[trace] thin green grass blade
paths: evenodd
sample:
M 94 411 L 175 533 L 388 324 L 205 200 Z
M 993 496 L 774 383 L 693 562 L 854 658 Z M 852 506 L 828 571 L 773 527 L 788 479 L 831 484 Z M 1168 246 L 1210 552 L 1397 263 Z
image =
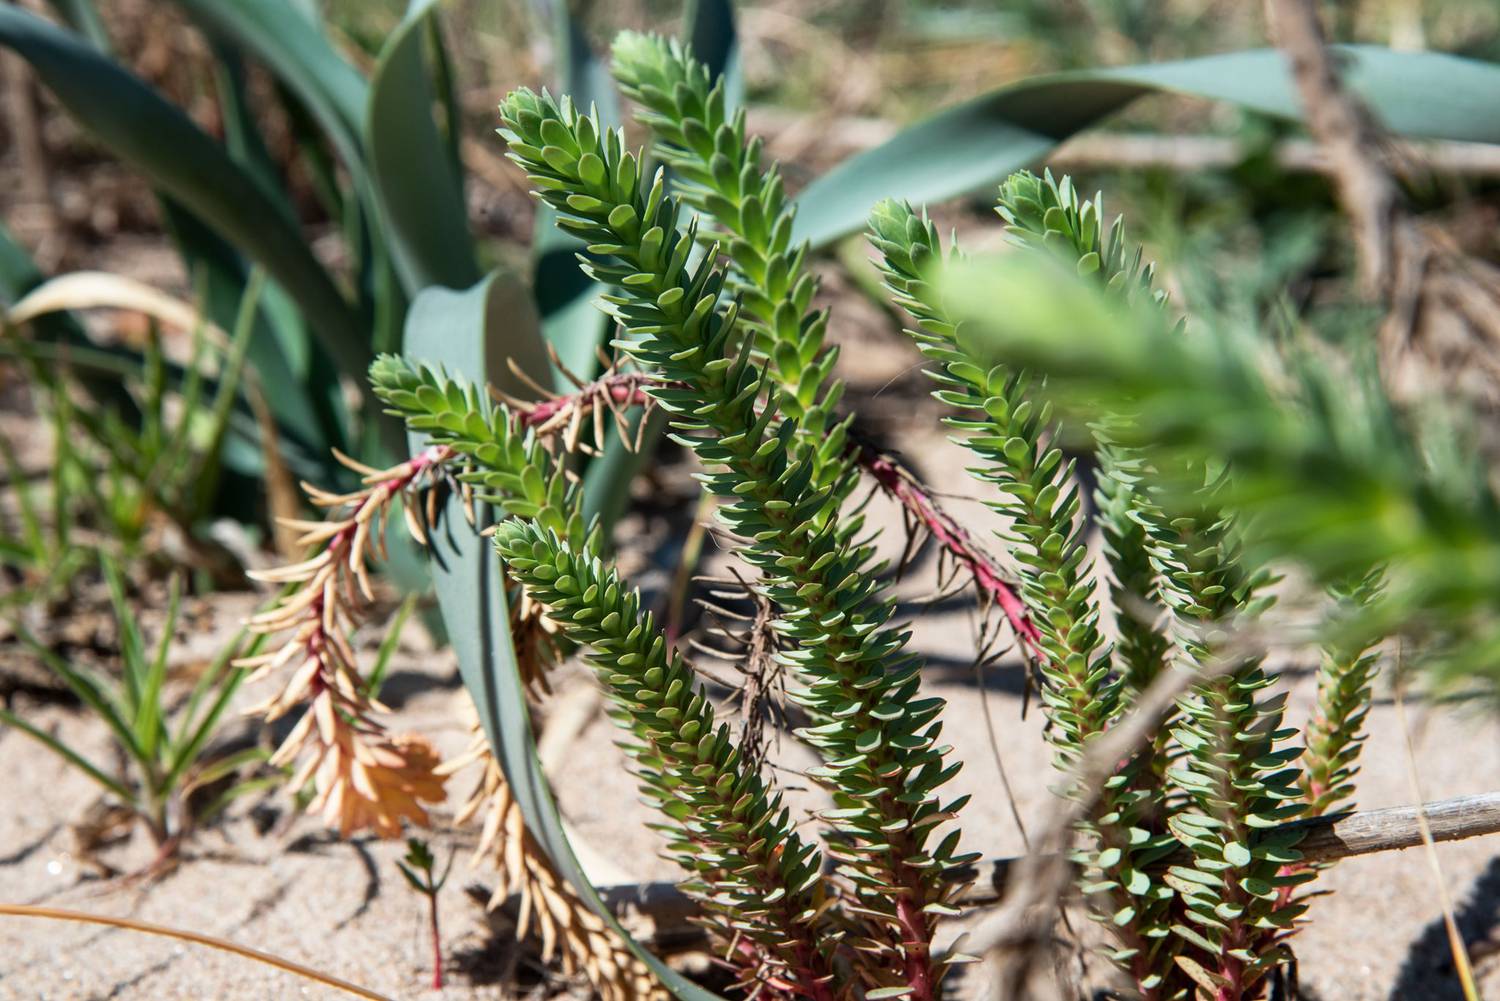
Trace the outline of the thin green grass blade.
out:
M 71 401 L 66 386 L 56 379 L 49 383 L 44 380 L 37 384 L 47 386 L 53 403 L 51 410 L 51 430 L 53 435 L 55 468 L 51 501 L 51 515 L 58 548 L 67 548 L 71 543 L 71 514 L 73 477 L 69 474 L 84 468 L 84 464 L 77 461 L 77 447 L 73 440 L 70 428 Z M 85 468 L 82 478 L 86 484 L 92 482 Z
M 1060 143 L 1146 94 L 1167 92 L 1226 102 L 1281 119 L 1301 120 L 1301 106 L 1281 54 L 1274 50 L 1252 50 L 1142 66 L 1063 72 L 1016 82 L 917 122 L 883 144 L 846 161 L 811 184 L 798 197 L 794 236 L 820 247 L 863 227 L 869 211 L 881 198 L 895 197 L 917 204 L 940 202 L 998 182 L 1015 170 L 1040 161 Z M 1435 53 L 1397 52 L 1374 46 L 1336 46 L 1347 82 L 1393 133 L 1408 137 L 1500 143 L 1500 66 Z
M 280 287 L 271 282 L 264 292 L 265 308 L 257 316 L 248 359 L 264 383 L 278 388 L 265 397 L 282 437 L 295 437 L 301 447 L 322 460 L 315 481 L 324 484 L 335 482 L 340 470 L 330 457 L 332 449 L 349 450 L 348 418 L 338 396 L 318 383 L 318 374 L 330 369 L 302 316 Z M 222 36 L 215 39 L 215 79 L 229 156 L 247 172 L 294 226 L 297 215 L 282 184 L 280 170 L 269 153 L 247 90 L 241 49 Z M 251 273 L 243 259 L 212 232 L 181 210 L 171 213 L 173 238 L 192 269 L 206 268 L 209 285 L 202 300 L 217 323 L 227 331 L 242 308 Z M 231 464 L 238 472 L 263 476 L 264 458 L 261 449 L 229 449 L 225 464 L 241 453 L 255 457 L 251 468 Z
M 153 318 L 148 318 L 144 350 L 142 354 L 139 375 L 140 394 L 143 398 L 143 420 L 139 439 L 140 443 L 139 450 L 148 461 L 156 455 L 164 442 L 166 425 L 165 402 L 165 374 L 159 323 Z
M 321 470 L 330 469 L 329 448 L 347 449 L 347 415 L 336 398 L 317 385 L 315 373 L 326 354 L 314 339 L 299 308 L 280 286 L 270 282 L 264 294 L 265 309 L 258 317 L 247 359 L 265 385 L 278 387 L 276 392 L 265 394 L 283 443 L 302 456 L 313 457 Z M 166 227 L 191 274 L 204 276 L 203 304 L 206 314 L 224 330 L 232 330 L 253 264 L 248 266 L 235 249 L 189 211 L 163 197 Z M 254 476 L 263 474 L 263 458 L 259 453 L 259 428 L 250 436 L 252 463 L 235 467 Z M 326 483 L 326 471 L 315 478 Z
M 401 633 L 407 621 L 419 602 L 421 595 L 412 592 L 406 596 L 395 615 L 385 627 L 385 633 L 379 646 L 376 657 L 366 680 L 366 691 L 371 698 L 377 699 L 389 669 L 390 663 L 399 645 Z
M 258 265 L 252 272 L 246 288 L 210 411 L 206 440 L 198 454 L 197 468 L 192 478 L 190 510 L 196 514 L 206 512 L 219 481 L 220 459 L 223 443 L 228 431 L 244 373 L 248 350 L 254 332 L 264 285 L 264 272 Z
M 140 79 L 106 59 L 69 33 L 13 6 L 0 6 L 0 42 L 28 60 L 40 77 L 70 114 L 111 152 L 145 172 L 157 187 L 184 205 L 236 246 L 261 262 L 305 311 L 314 334 L 346 371 L 364 371 L 372 357 L 360 321 L 295 227 L 288 224 L 254 181 L 176 107 L 163 100 Z
M 61 741 L 8 710 L 0 709 L 0 721 L 26 734 L 54 752 L 126 803 L 133 804 L 136 800 L 135 794 L 128 787 L 105 772 Z
M 217 782 L 248 764 L 265 762 L 271 755 L 272 751 L 261 747 L 250 747 L 218 758 L 194 774 L 190 783 L 183 788 L 184 793 Z
M 268 776 L 245 780 L 230 787 L 199 811 L 194 819 L 197 824 L 207 823 L 216 817 L 235 800 L 245 795 L 279 787 L 287 781 L 288 774 L 276 774 Z
M 181 745 L 190 739 L 190 731 L 196 729 L 199 724 L 197 717 L 199 706 L 216 685 L 234 660 L 258 654 L 266 642 L 257 633 L 245 649 L 241 649 L 251 635 L 243 625 L 231 640 L 220 650 L 197 680 L 181 712 L 181 723 L 173 745 Z M 290 593 L 290 586 L 284 586 L 281 590 L 279 597 L 284 597 Z
M 109 691 L 108 687 L 91 673 L 71 665 L 43 644 L 31 633 L 23 627 L 15 624 L 16 637 L 87 706 L 96 713 L 107 726 L 129 756 L 139 760 L 141 753 L 124 707 Z
M 173 475 L 179 469 L 191 446 L 193 423 L 191 417 L 199 412 L 203 390 L 203 368 L 207 346 L 206 322 L 200 308 L 190 333 L 191 345 L 189 358 L 179 390 L 181 412 L 163 450 L 168 460 L 167 464 Z M 202 303 L 205 280 L 201 278 L 195 283 L 197 300 Z
M 7 437 L 0 433 L 0 461 L 3 461 L 8 483 L 14 492 L 22 529 L 23 551 L 35 560 L 46 561 L 52 554 L 42 523 L 36 496 L 12 446 Z
M 182 375 L 178 418 L 162 447 L 162 455 L 152 473 L 173 495 L 170 509 L 182 514 L 186 509 L 190 523 L 197 520 L 198 509 L 185 501 L 196 493 L 190 470 L 196 415 L 200 412 L 204 379 L 202 372 L 207 347 L 206 322 L 200 309 L 192 328 L 190 357 Z M 202 303 L 205 280 L 200 278 L 197 284 L 197 300 Z
M 231 643 L 216 658 L 195 687 L 183 716 L 183 722 L 173 746 L 163 781 L 163 788 L 172 788 L 192 765 L 208 742 L 228 708 L 235 694 L 250 672 L 246 669 L 230 666 L 232 660 L 239 656 L 254 656 L 261 651 L 266 638 L 258 634 L 241 654 L 238 649 L 247 634 L 243 628 Z M 198 720 L 197 711 L 202 699 L 216 687 L 217 691 L 206 712 Z
M 133 731 L 142 711 L 142 698 L 148 667 L 144 644 L 137 624 L 128 604 L 124 589 L 124 582 L 117 565 L 112 559 L 105 557 L 100 561 L 114 615 L 119 629 L 121 650 L 121 665 L 128 721 Z
M 134 730 L 144 761 L 149 764 L 149 771 L 155 775 L 158 752 L 167 733 L 162 711 L 162 694 L 167 672 L 167 660 L 180 607 L 181 591 L 181 579 L 174 574 L 169 585 L 169 601 L 162 634 L 145 673 L 141 686 L 140 709 L 136 717 Z
M 0 563 L 25 571 L 35 568 L 42 562 L 37 559 L 35 551 L 28 543 L 19 538 L 7 534 L 0 537 Z M 16 592 L 9 592 L 0 599 L 5 604 L 10 604 L 16 597 Z M 31 601 L 28 596 L 25 601 Z

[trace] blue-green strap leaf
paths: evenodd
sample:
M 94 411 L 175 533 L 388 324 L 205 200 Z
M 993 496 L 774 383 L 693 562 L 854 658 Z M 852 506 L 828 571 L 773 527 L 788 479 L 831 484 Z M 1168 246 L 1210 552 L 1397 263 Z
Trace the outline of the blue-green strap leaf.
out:
M 435 17 L 436 0 L 417 0 L 386 42 L 373 75 L 364 122 L 374 194 L 384 228 L 388 231 L 393 262 L 407 290 L 413 294 L 429 284 L 465 289 L 480 279 L 468 226 L 461 170 L 433 117 L 435 95 L 423 48 L 428 22 Z
M 922 120 L 875 148 L 855 156 L 818 179 L 799 195 L 794 237 L 820 246 L 860 229 L 873 205 L 884 197 L 933 204 L 998 182 L 1011 172 L 1039 160 L 1066 139 L 1149 92 L 1170 92 L 1229 102 L 1277 118 L 1301 120 L 1301 107 L 1280 52 L 1253 50 L 1151 65 L 1055 73 L 1011 84 Z M 1500 143 L 1500 66 L 1436 53 L 1397 52 L 1374 46 L 1337 47 L 1347 82 L 1393 133 L 1408 137 Z
M 633 939 L 619 925 L 579 865 L 566 836 L 553 794 L 537 757 L 524 683 L 519 672 L 509 630 L 509 615 L 502 567 L 487 538 L 468 522 L 460 499 L 449 497 L 440 522 L 429 538 L 433 582 L 463 681 L 477 707 L 483 728 L 529 829 L 565 879 L 675 995 L 685 1001 L 719 1001 L 718 996 L 683 978 Z M 461 294 L 431 288 L 417 297 L 407 318 L 404 350 L 409 357 L 444 366 L 450 372 L 478 383 L 494 379 L 500 387 L 524 392 L 502 366 L 506 346 L 486 344 L 503 336 L 487 323 L 488 305 L 525 290 L 512 276 L 492 275 L 480 286 Z M 412 451 L 426 446 L 421 435 L 409 438 Z M 512 329 L 509 341 L 518 339 L 519 331 Z

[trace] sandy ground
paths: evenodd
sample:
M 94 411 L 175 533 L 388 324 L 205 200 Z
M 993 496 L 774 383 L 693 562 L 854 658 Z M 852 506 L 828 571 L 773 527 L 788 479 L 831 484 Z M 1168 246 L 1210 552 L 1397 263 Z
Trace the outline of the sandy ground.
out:
M 0 798 L 0 898 L 120 915 L 209 932 L 292 958 L 398 998 L 483 998 L 541 989 L 540 973 L 466 895 L 465 886 L 492 881 L 485 868 L 466 868 L 474 833 L 453 831 L 440 810 L 432 840 L 442 857 L 457 850 L 461 862 L 442 897 L 448 988 L 432 992 L 422 902 L 404 885 L 394 865 L 402 847 L 368 840 L 339 844 L 308 818 L 291 816 L 283 796 L 243 802 L 191 845 L 184 865 L 148 886 L 98 877 L 79 855 L 72 826 L 96 799 L 93 787 L 21 735 L 0 730 L 0 755 L 6 775 Z M 1421 852 L 1410 851 L 1347 861 L 1323 877 L 1308 927 L 1295 941 L 1304 996 L 1334 1001 L 1459 998 L 1441 927 L 1437 882 Z M 966 595 L 931 608 L 912 600 L 932 591 L 931 560 L 898 585 L 917 648 L 928 657 L 926 688 L 950 701 L 944 735 L 966 765 L 952 786 L 975 797 L 964 815 L 967 846 L 990 855 L 1017 854 L 1023 847 L 986 735 L 983 714 L 991 711 L 1018 809 L 1028 825 L 1037 827 L 1054 802 L 1047 788 L 1054 779 L 1036 711 L 1021 720 L 1021 674 L 1012 659 L 986 670 L 980 686 L 973 671 L 974 611 Z M 235 957 L 115 930 L 0 918 L 0 999 L 256 999 L 342 996 Z M 673 866 L 660 858 L 608 722 L 593 709 L 586 675 L 565 670 L 544 714 L 543 735 L 560 803 L 595 879 L 603 883 L 673 877 Z M 1415 707 L 1417 757 L 1424 795 L 1432 799 L 1495 788 L 1500 777 L 1500 729 L 1493 717 Z M 396 728 L 420 730 L 452 754 L 466 744 L 466 700 L 446 652 L 433 651 L 414 627 L 403 642 L 387 692 L 396 710 Z M 881 426 L 939 490 L 971 494 L 962 455 L 935 430 L 936 412 L 911 385 L 908 357 L 896 352 L 862 380 L 867 393 L 890 382 L 891 405 L 874 408 L 903 427 Z M 1500 838 L 1440 847 L 1444 883 L 1455 901 L 1465 937 L 1483 954 L 1500 914 Z M 1384 693 L 1371 717 L 1359 805 L 1377 807 L 1411 803 L 1404 750 L 1392 707 Z M 101 729 L 66 707 L 19 705 L 41 723 L 92 749 L 101 747 Z M 659 568 L 640 575 L 644 584 L 661 587 L 663 559 L 643 552 L 660 531 L 637 516 L 621 525 L 622 544 Z M 1293 723 L 1304 719 L 1314 686 L 1310 671 L 1288 671 Z M 151 857 L 140 838 L 104 854 L 125 871 Z M 791 770 L 808 765 L 806 752 L 784 739 L 773 760 Z M 976 505 L 954 500 L 955 511 L 979 525 L 989 516 Z M 1479 964 L 1492 995 L 1500 995 L 1500 968 Z M 811 791 L 794 791 L 792 801 L 804 809 L 820 802 Z M 895 512 L 878 500 L 871 516 L 889 525 Z M 449 789 L 466 793 L 471 776 L 458 776 Z M 230 622 L 244 610 L 227 606 L 219 615 Z M 806 783 L 785 771 L 782 780 L 794 789 Z

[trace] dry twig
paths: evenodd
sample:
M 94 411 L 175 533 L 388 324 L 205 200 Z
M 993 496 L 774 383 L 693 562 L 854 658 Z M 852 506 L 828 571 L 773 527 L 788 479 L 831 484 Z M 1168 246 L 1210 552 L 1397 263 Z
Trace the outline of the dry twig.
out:
M 1322 149 L 1354 233 L 1361 285 L 1366 296 L 1387 308 L 1379 340 L 1385 377 L 1396 395 L 1408 397 L 1433 387 L 1433 378 L 1492 408 L 1500 402 L 1500 271 L 1479 260 L 1467 258 L 1438 233 L 1422 225 L 1409 214 L 1389 168 L 1392 148 L 1368 110 L 1343 87 L 1324 38 L 1315 5 L 1308 0 L 1266 0 L 1267 17 L 1274 39 L 1289 58 L 1310 131 Z
M 1306 863 L 1328 863 L 1361 856 L 1422 846 L 1421 818 L 1425 817 L 1433 843 L 1444 843 L 1500 833 L 1500 793 L 1487 793 L 1431 802 L 1419 807 L 1401 807 L 1327 815 L 1289 823 L 1276 831 L 1303 831 L 1305 836 L 1296 846 Z M 653 924 L 652 941 L 660 948 L 700 947 L 704 937 L 693 920 L 698 906 L 669 881 L 604 887 L 600 893 L 616 911 L 637 913 Z M 1029 870 L 1059 864 L 1070 872 L 1072 864 L 1062 852 L 1041 856 L 991 858 L 947 874 L 948 880 L 967 886 L 955 901 L 963 907 L 984 907 L 1002 901 Z M 1183 863 L 1189 860 L 1184 853 L 1176 853 L 1156 863 L 1157 867 Z

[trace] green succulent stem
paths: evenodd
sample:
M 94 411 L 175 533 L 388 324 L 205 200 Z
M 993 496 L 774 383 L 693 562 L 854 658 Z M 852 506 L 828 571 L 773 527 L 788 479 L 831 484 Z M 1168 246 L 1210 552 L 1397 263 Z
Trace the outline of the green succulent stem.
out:
M 1091 425 L 1098 465 L 1095 494 L 1096 518 L 1109 571 L 1108 579 L 1117 637 L 1112 649 L 1112 663 L 1122 682 L 1121 702 L 1129 705 L 1163 673 L 1173 656 L 1147 524 L 1149 470 L 1140 452 L 1117 442 L 1131 419 L 1124 413 L 1101 414 Z M 1066 175 L 1060 182 L 1048 171 L 1041 177 L 1019 170 L 1000 185 L 996 211 L 1006 223 L 1008 241 L 1026 251 L 1050 253 L 1127 303 L 1140 296 L 1164 307 L 1167 297 L 1154 289 L 1154 265 L 1145 259 L 1142 247 L 1128 241 L 1122 216 L 1106 226 L 1102 194 L 1086 200 Z M 1167 805 L 1161 793 L 1172 754 L 1170 716 L 1166 717 L 1154 737 L 1149 757 L 1130 777 L 1149 802 L 1149 827 L 1162 833 Z
M 724 935 L 747 934 L 774 957 L 777 977 L 790 979 L 798 995 L 822 1001 L 834 999 L 831 943 L 821 921 L 823 893 L 819 851 L 797 837 L 787 808 L 754 767 L 748 766 L 731 740 L 728 724 L 717 724 L 705 690 L 679 655 L 669 649 L 650 613 L 643 613 L 639 593 L 622 585 L 616 571 L 591 554 L 575 552 L 555 533 L 529 521 L 509 520 L 498 526 L 494 542 L 510 574 L 580 643 L 589 647 L 588 659 L 613 700 L 618 720 L 638 742 L 630 747 L 644 791 L 674 824 L 661 826 L 670 836 L 669 852 L 694 876 L 683 888 L 720 917 Z
M 935 227 L 905 204 L 887 200 L 871 216 L 871 241 L 880 253 L 885 280 L 897 303 L 918 319 L 921 328 L 911 332 L 924 354 L 938 365 L 931 373 L 942 388 L 934 395 L 960 412 L 947 422 L 965 434 L 964 442 L 985 464 L 971 471 L 999 489 L 1003 499 L 990 505 L 1012 521 L 1007 538 L 1020 569 L 1022 591 L 1040 635 L 1042 691 L 1057 768 L 1069 773 L 1121 710 L 1121 683 L 1111 670 L 1108 647 L 1101 632 L 1073 465 L 1048 440 L 1052 425 L 1049 408 L 1030 399 L 1028 374 L 980 364 L 965 349 L 962 335 L 922 277 L 944 255 Z M 1158 951 L 1167 940 L 1166 889 L 1147 874 L 1146 865 L 1171 850 L 1170 840 L 1141 826 L 1141 818 L 1151 812 L 1150 793 L 1130 778 L 1141 763 L 1133 758 L 1107 786 L 1086 827 L 1096 843 L 1079 858 L 1085 870 L 1084 887 L 1093 896 L 1097 914 L 1110 923 L 1120 944 L 1113 957 L 1130 973 L 1143 997 L 1156 998 L 1162 981 Z
M 677 41 L 626 31 L 615 40 L 612 69 L 625 94 L 640 106 L 636 117 L 650 129 L 656 141 L 653 152 L 670 168 L 674 192 L 717 225 L 717 231 L 699 234 L 717 243 L 732 265 L 726 284 L 739 300 L 741 325 L 751 332 L 756 353 L 768 361 L 768 373 L 780 388 L 779 403 L 784 413 L 798 422 L 800 434 L 812 440 L 824 431 L 833 402 L 824 396 L 838 352 L 824 349 L 828 312 L 811 308 L 819 283 L 806 269 L 807 244 L 792 244 L 793 209 L 776 166 L 762 164 L 762 140 L 747 136 L 744 110 L 728 111 L 723 81 L 712 79 L 708 69 Z
M 511 517 L 529 519 L 558 534 L 578 551 L 593 551 L 599 540 L 583 518 L 581 493 L 542 442 L 508 408 L 491 402 L 484 388 L 435 368 L 394 355 L 381 355 L 371 366 L 369 377 L 375 396 L 387 405 L 387 412 L 402 419 L 410 431 L 425 435 L 431 443 L 451 448 L 461 465 L 456 478 L 472 487 L 476 501 L 492 504 Z
M 1295 915 L 1286 908 L 1289 874 L 1274 859 L 1253 857 L 1256 827 L 1297 812 L 1290 783 L 1296 769 L 1282 767 L 1299 752 L 1277 747 L 1292 731 L 1281 731 L 1281 698 L 1262 699 L 1256 694 L 1271 683 L 1255 659 L 1248 659 L 1231 673 L 1200 684 L 1180 704 L 1177 725 L 1163 727 L 1149 767 L 1136 776 L 1160 791 L 1164 778 L 1182 787 L 1187 803 L 1157 793 L 1157 804 L 1172 811 L 1171 828 L 1195 853 L 1194 867 L 1175 867 L 1168 877 L 1188 908 L 1178 933 L 1191 945 L 1208 947 L 1206 964 L 1185 953 L 1176 962 L 1206 997 L 1236 999 L 1253 986 L 1278 953 L 1274 941 Z M 1236 620 L 1257 614 L 1267 603 L 1256 596 L 1268 577 L 1244 569 L 1233 520 L 1224 514 L 1219 500 L 1224 475 L 1198 471 L 1200 506 L 1193 517 L 1170 519 L 1152 497 L 1144 455 L 1116 443 L 1131 421 L 1129 413 L 1104 414 L 1092 424 L 1100 462 L 1099 519 L 1111 565 L 1120 636 L 1116 653 L 1129 699 L 1161 673 L 1173 652 L 1157 612 L 1163 599 L 1172 606 L 1181 634 L 1176 647 L 1200 669 L 1221 654 L 1214 634 Z M 1125 236 L 1122 218 L 1105 227 L 1102 198 L 1081 199 L 1070 180 L 1020 172 L 1002 184 L 999 206 L 1013 242 L 1034 251 L 1050 252 L 1084 276 L 1092 276 L 1127 306 L 1138 297 L 1163 307 L 1166 296 L 1153 288 L 1154 268 Z M 1274 844 L 1260 849 L 1279 854 Z
M 1171 517 L 1158 513 L 1155 556 L 1164 592 L 1179 628 L 1178 645 L 1188 663 L 1202 670 L 1226 656 L 1240 658 L 1232 672 L 1211 674 L 1179 700 L 1179 721 L 1172 734 L 1183 753 L 1168 775 L 1189 801 L 1168 820 L 1173 833 L 1192 852 L 1193 864 L 1171 867 L 1166 878 L 1183 899 L 1183 919 L 1173 930 L 1197 952 L 1184 951 L 1177 963 L 1197 985 L 1199 995 L 1217 1001 L 1240 1001 L 1285 954 L 1275 943 L 1306 907 L 1287 903 L 1284 889 L 1309 878 L 1284 867 L 1298 859 L 1292 836 L 1261 833 L 1302 813 L 1295 784 L 1299 771 L 1292 765 L 1302 749 L 1283 745 L 1297 731 L 1282 728 L 1284 695 L 1264 697 L 1262 693 L 1273 683 L 1256 656 L 1239 657 L 1229 646 L 1230 629 L 1258 615 L 1271 601 L 1259 593 L 1271 580 L 1269 572 L 1247 570 L 1233 520 L 1219 511 L 1216 501 L 1227 473 L 1207 473 L 1200 495 L 1202 507 L 1197 513 Z
M 1363 726 L 1372 700 L 1371 686 L 1378 667 L 1377 643 L 1366 640 L 1334 640 L 1324 645 L 1317 680 L 1316 708 L 1305 732 L 1305 746 L 1299 783 L 1309 816 L 1321 816 L 1354 795 L 1353 780 L 1358 770 L 1358 758 L 1364 742 Z M 1355 613 L 1368 607 L 1381 592 L 1384 574 L 1379 568 L 1362 577 L 1337 583 L 1329 588 L 1342 613 Z
M 1092 426 L 1099 468 L 1096 494 L 1097 518 L 1108 564 L 1118 637 L 1112 655 L 1123 680 L 1127 702 L 1150 686 L 1170 661 L 1171 641 L 1164 627 L 1164 613 L 1144 519 L 1144 483 L 1148 473 L 1139 452 L 1118 443 L 1115 439 L 1127 414 L 1102 415 Z M 1068 176 L 1059 181 L 1048 172 L 1041 177 L 1019 170 L 1000 186 L 996 210 L 1006 223 L 1008 240 L 1022 248 L 1053 253 L 1127 302 L 1139 296 L 1164 306 L 1167 297 L 1154 289 L 1154 265 L 1144 259 L 1143 249 L 1127 240 L 1122 217 L 1105 226 L 1102 194 L 1084 200 Z
M 679 227 L 681 205 L 667 194 L 662 174 L 642 187 L 636 155 L 625 150 L 620 132 L 602 133 L 592 117 L 524 89 L 511 94 L 500 108 L 512 157 L 527 170 L 541 197 L 559 209 L 559 224 L 580 234 L 598 259 L 588 265 L 596 279 L 621 290 L 606 301 L 629 335 L 619 343 L 642 367 L 665 381 L 650 388 L 684 443 L 704 462 L 706 488 L 725 499 L 718 517 L 746 543 L 741 555 L 762 573 L 757 585 L 779 612 L 774 626 L 790 643 L 783 656 L 802 684 L 790 696 L 807 710 L 814 724 L 799 732 L 825 759 L 813 775 L 830 786 L 835 808 L 824 815 L 844 836 L 829 852 L 855 890 L 848 912 L 861 919 L 867 933 L 853 941 L 863 964 L 858 972 L 874 990 L 904 988 L 916 999 L 934 998 L 943 965 L 931 955 L 932 926 L 950 908 L 940 872 L 958 862 L 956 830 L 930 846 L 931 835 L 962 803 L 940 804 L 935 792 L 958 768 L 943 761 L 948 749 L 936 744 L 942 700 L 919 698 L 919 663 L 904 651 L 906 634 L 887 625 L 893 606 L 881 593 L 862 518 L 837 516 L 857 479 L 844 454 L 845 426 L 833 426 L 808 455 L 794 448 L 796 421 L 776 421 L 781 402 L 775 386 L 736 335 L 737 310 L 718 308 L 725 279 L 712 251 L 696 264 L 690 261 L 696 227 Z M 830 487 L 814 477 L 815 470 L 828 471 Z
M 480 388 L 437 369 L 385 355 L 372 366 L 371 381 L 377 396 L 412 429 L 453 450 L 468 463 L 458 477 L 473 487 L 478 500 L 495 504 L 514 519 L 497 530 L 501 539 L 531 539 L 500 549 L 514 578 L 563 623 L 566 642 L 593 645 L 596 667 L 602 658 L 616 669 L 600 676 L 623 710 L 616 716 L 644 742 L 631 747 L 643 784 L 676 826 L 666 826 L 678 859 L 695 877 L 685 888 L 721 918 L 717 931 L 726 942 L 747 934 L 766 952 L 781 982 L 790 977 L 798 995 L 829 1001 L 831 943 L 818 916 L 819 854 L 796 838 L 779 800 L 727 745 L 726 727 L 713 728 L 712 713 L 685 664 L 667 655 L 649 617 L 627 632 L 642 650 L 620 652 L 616 636 L 601 634 L 596 623 L 639 618 L 639 596 L 633 591 L 621 597 L 613 572 L 599 569 L 597 532 L 584 527 L 580 491 L 520 417 L 491 402 Z M 587 590 L 565 595 L 537 583 L 555 571 L 535 566 L 540 552 L 551 566 L 567 563 L 607 574 L 613 583 L 594 596 L 611 600 L 609 609 L 582 607 Z M 672 694 L 664 705 L 636 691 L 619 668 L 636 654 L 650 663 L 635 672 Z M 653 713 L 670 722 L 687 707 L 694 718 L 676 728 L 677 739 L 665 748 L 657 746 L 671 728 L 644 731 L 631 713 Z M 673 776 L 671 767 L 696 769 L 697 791 L 712 783 L 710 800 L 692 799 Z M 688 748 L 681 734 L 691 727 L 713 739 Z M 725 858 L 744 858 L 749 866 L 720 864 Z M 528 556 L 515 557 L 527 545 Z

